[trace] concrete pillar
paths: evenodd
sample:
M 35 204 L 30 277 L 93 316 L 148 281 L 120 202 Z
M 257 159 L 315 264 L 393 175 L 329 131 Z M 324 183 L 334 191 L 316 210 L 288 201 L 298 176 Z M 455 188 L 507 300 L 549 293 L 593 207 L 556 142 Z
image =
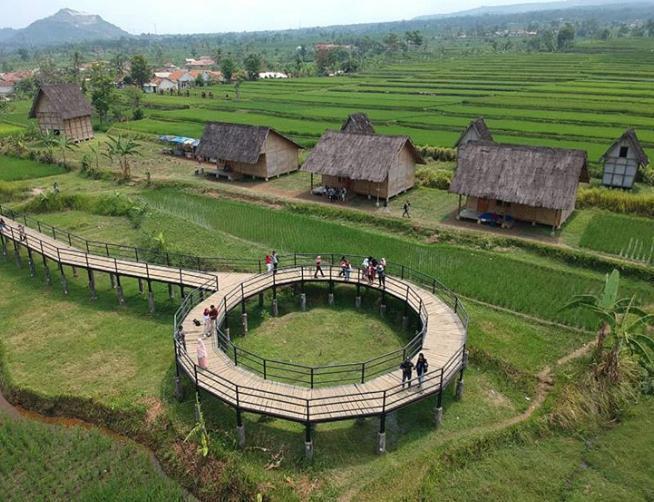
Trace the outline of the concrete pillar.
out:
M 32 252 L 30 248 L 27 249 L 28 257 L 28 265 L 31 277 L 35 277 L 36 273 L 35 264 L 33 258 Z
M 406 315 L 402 317 L 402 329 L 406 330 L 408 327 L 409 319 Z
M 248 315 L 247 313 L 243 313 L 241 316 L 241 321 L 243 329 L 244 335 L 247 334 L 248 330 Z
M 42 259 L 44 271 L 46 282 L 46 284 L 50 286 L 52 284 L 52 280 L 50 270 L 48 266 L 47 258 L 43 255 L 42 254 Z
M 77 268 L 73 266 L 72 269 L 73 277 L 77 278 L 78 277 L 78 273 Z
M 300 306 L 302 312 L 306 311 L 306 293 L 301 293 L 300 296 Z
M 89 269 L 88 268 L 87 274 L 88 272 L 88 285 L 90 292 L 92 301 L 93 300 L 97 300 L 97 295 L 95 281 L 93 270 Z
M 382 317 L 385 316 L 387 308 L 387 305 L 382 303 L 380 306 L 380 314 Z
M 272 300 L 272 314 L 274 317 L 278 316 L 278 303 L 276 298 Z
M 174 292 L 172 284 L 168 284 L 168 296 L 170 300 L 174 300 L 175 299 L 174 294 Z
M 434 419 L 436 428 L 440 427 L 442 423 L 443 415 L 443 410 L 442 406 L 441 406 L 434 408 Z
M 22 263 L 20 255 L 20 248 L 19 244 L 15 241 L 14 242 L 14 251 L 16 263 L 17 267 L 22 267 Z
M 362 297 L 360 296 L 356 296 L 355 299 L 355 308 L 361 308 L 362 302 Z
M 0 234 L 0 242 L 2 251 L 2 255 L 6 257 L 7 255 L 7 251 L 6 240 L 3 234 Z
M 463 395 L 464 387 L 464 381 L 462 377 L 457 383 L 455 394 L 455 399 L 457 400 L 461 400 Z
M 69 291 L 68 286 L 67 279 L 65 276 L 63 266 L 60 266 L 60 275 L 62 287 L 65 295 L 68 295 Z
M 140 278 L 138 278 L 138 285 L 139 291 L 142 295 L 144 293 L 144 289 L 143 280 Z
M 150 290 L 147 295 L 148 301 L 149 312 L 152 314 L 156 313 L 155 312 L 155 308 L 154 293 Z
M 334 304 L 334 294 L 335 293 L 331 292 L 328 295 L 328 304 L 331 306 L 335 305 Z
M 116 279 L 114 275 L 115 274 L 110 273 L 109 276 L 110 278 L 111 288 L 114 289 L 116 288 Z
M 236 430 L 237 430 L 238 446 L 239 448 L 243 449 L 245 446 L 245 429 L 243 424 L 239 425 L 237 425 Z
M 380 455 L 386 453 L 386 433 L 384 432 L 378 432 L 377 438 L 378 438 L 377 444 L 377 448 L 376 453 Z
M 314 454 L 314 447 L 311 430 L 311 424 L 307 423 L 305 426 L 305 459 L 312 462 Z
M 263 307 L 264 305 L 264 293 L 259 293 L 258 298 L 259 307 Z
M 115 287 L 118 300 L 119 304 L 121 304 L 121 305 L 125 303 L 122 285 L 121 286 L 120 280 L 120 276 L 116 275 L 115 277 L 116 287 Z
M 179 376 L 176 376 L 175 379 L 175 391 L 174 391 L 176 399 L 181 402 L 183 399 L 183 389 L 181 384 L 181 380 Z

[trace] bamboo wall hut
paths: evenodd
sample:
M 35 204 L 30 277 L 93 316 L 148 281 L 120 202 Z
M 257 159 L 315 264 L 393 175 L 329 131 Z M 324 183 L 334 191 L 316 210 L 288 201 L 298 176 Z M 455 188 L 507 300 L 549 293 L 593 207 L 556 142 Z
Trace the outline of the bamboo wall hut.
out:
M 361 134 L 375 134 L 375 129 L 367 115 L 364 113 L 356 113 L 350 115 L 343 124 L 341 128 L 341 132 Z
M 634 129 L 628 129 L 624 134 L 613 143 L 600 159 L 604 166 L 602 182 L 605 186 L 631 189 L 636 179 L 639 168 L 648 165 L 649 160 L 637 137 L 636 133 Z
M 558 229 L 574 211 L 578 184 L 589 181 L 586 152 L 577 150 L 511 145 L 480 141 L 474 141 L 462 145 L 459 150 L 456 172 L 450 187 L 450 192 L 459 194 L 459 215 L 463 215 L 461 199 L 466 196 L 465 211 L 469 214 L 479 214 L 490 212 L 509 216 L 517 220 L 548 225 Z
M 91 140 L 94 136 L 91 119 L 92 107 L 85 98 L 79 86 L 72 84 L 57 84 L 41 86 L 34 99 L 32 107 L 29 113 L 29 118 L 36 118 L 41 132 L 51 132 L 55 134 L 62 134 L 75 141 Z
M 407 136 L 393 136 L 375 135 L 345 132 L 327 131 L 321 138 L 302 167 L 303 171 L 322 175 L 322 185 L 337 188 L 346 188 L 348 192 L 379 198 L 388 199 L 413 187 L 415 183 L 415 167 L 417 163 L 421 164 L 425 163 Z
M 218 169 L 226 172 L 252 176 L 267 180 L 271 177 L 295 171 L 299 169 L 299 151 L 301 147 L 291 140 L 270 128 L 255 126 L 214 122 L 206 124 L 205 129 L 197 150 L 196 155 L 216 164 Z
M 485 141 L 492 142 L 493 138 L 483 118 L 479 117 L 471 122 L 461 135 L 455 145 L 455 149 L 472 141 Z

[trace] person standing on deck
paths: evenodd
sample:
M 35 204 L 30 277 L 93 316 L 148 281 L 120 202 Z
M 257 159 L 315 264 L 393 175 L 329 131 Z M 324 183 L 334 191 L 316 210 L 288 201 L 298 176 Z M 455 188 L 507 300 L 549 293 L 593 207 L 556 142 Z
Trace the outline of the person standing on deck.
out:
M 0 218 L 0 232 L 4 232 L 5 228 L 6 228 L 6 224 L 4 220 L 5 219 Z
M 400 368 L 402 371 L 402 388 L 405 389 L 405 383 L 408 382 L 408 388 L 411 388 L 411 384 L 412 372 L 414 365 L 409 358 L 407 358 L 401 363 Z
M 272 259 L 270 255 L 266 255 L 265 260 L 266 270 L 268 273 L 272 272 L 273 268 L 273 266 Z
M 202 337 L 199 337 L 197 341 L 197 348 L 196 346 L 197 351 L 198 365 L 201 369 L 207 369 L 208 365 L 207 364 L 207 350 Z
M 187 350 L 185 337 L 185 333 L 182 325 L 179 325 L 177 330 L 175 334 L 175 339 L 178 344 L 182 347 L 184 352 L 188 351 Z
M 318 255 L 315 260 L 315 269 L 314 278 L 318 278 L 318 273 L 320 273 L 322 277 L 326 277 L 321 267 L 322 260 L 320 255 Z
M 210 309 L 206 306 L 203 312 L 203 333 L 206 337 L 210 331 L 211 326 L 210 315 Z
M 217 330 L 217 325 L 218 311 L 214 305 L 211 305 L 209 313 L 210 325 L 209 332 L 205 335 L 208 337 L 212 336 Z
M 377 265 L 376 270 L 380 289 L 381 288 L 385 288 L 385 268 L 381 261 Z
M 428 369 L 428 363 L 423 353 L 420 353 L 415 367 L 418 378 L 418 387 L 421 389 L 424 381 L 425 375 Z
M 279 261 L 277 253 L 273 250 L 271 259 L 272 259 L 273 270 L 273 274 L 275 274 L 277 273 Z

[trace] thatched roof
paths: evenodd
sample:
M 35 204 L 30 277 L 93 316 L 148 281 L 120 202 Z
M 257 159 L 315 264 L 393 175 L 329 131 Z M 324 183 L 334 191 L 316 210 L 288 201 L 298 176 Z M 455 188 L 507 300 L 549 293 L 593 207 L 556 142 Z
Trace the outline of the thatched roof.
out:
M 375 182 L 382 182 L 386 179 L 391 168 L 396 165 L 399 155 L 403 148 L 408 147 L 416 163 L 424 164 L 424 161 L 407 136 L 366 135 L 331 131 L 326 131 L 321 138 L 302 167 L 303 171 L 327 175 L 345 177 L 355 180 L 365 180 Z
M 375 129 L 367 115 L 364 113 L 356 113 L 350 115 L 343 124 L 341 128 L 341 132 L 364 134 L 375 134 Z
M 206 124 L 197 152 L 201 156 L 205 158 L 214 158 L 226 161 L 255 164 L 264 150 L 266 140 L 269 134 L 275 134 L 300 149 L 301 147 L 281 134 L 268 127 L 226 123 L 211 122 Z
M 649 164 L 649 160 L 637 137 L 635 129 L 631 128 L 626 130 L 622 136 L 616 140 L 602 156 L 599 161 L 601 162 L 605 161 L 612 150 L 620 143 L 624 141 L 628 142 L 633 149 L 636 155 L 636 157 L 640 165 L 645 166 Z
M 457 141 L 454 147 L 459 147 L 463 139 L 468 133 L 472 128 L 476 132 L 479 137 L 479 141 L 488 141 L 492 142 L 493 138 L 491 133 L 487 126 L 483 117 L 479 117 L 471 122 L 467 128 L 463 132 Z
M 91 115 L 93 110 L 91 106 L 84 96 L 79 86 L 74 84 L 54 84 L 41 86 L 34 99 L 32 107 L 29 113 L 29 118 L 35 118 L 37 105 L 42 97 L 46 96 L 54 109 L 64 120 Z
M 553 209 L 569 209 L 574 207 L 577 189 L 579 181 L 588 181 L 587 160 L 586 152 L 579 150 L 562 149 L 502 144 L 478 141 L 465 144 L 460 147 L 455 175 L 450 187 L 450 192 L 481 198 L 494 199 L 506 202 Z

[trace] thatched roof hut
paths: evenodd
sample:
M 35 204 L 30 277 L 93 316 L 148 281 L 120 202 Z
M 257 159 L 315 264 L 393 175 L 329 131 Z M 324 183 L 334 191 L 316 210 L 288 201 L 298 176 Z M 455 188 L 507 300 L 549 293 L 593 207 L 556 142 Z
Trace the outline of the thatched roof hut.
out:
M 467 128 L 463 132 L 455 144 L 455 149 L 471 141 L 487 141 L 492 142 L 493 138 L 491 133 L 487 126 L 483 117 L 479 117 L 471 122 Z
M 29 118 L 36 118 L 42 132 L 50 131 L 56 134 L 63 134 L 77 141 L 93 138 L 93 131 L 91 122 L 92 108 L 90 104 L 85 98 L 79 86 L 74 84 L 53 84 L 41 86 L 34 99 L 29 114 Z
M 600 162 L 604 164 L 603 183 L 606 186 L 625 188 L 632 188 L 635 182 L 639 168 L 648 165 L 649 159 L 641 145 L 634 129 L 627 129 L 621 137 L 617 139 L 601 157 Z
M 341 128 L 341 132 L 360 134 L 375 134 L 375 130 L 373 125 L 368 116 L 364 113 L 353 113 L 346 119 Z
M 468 197 L 467 208 L 482 212 L 498 212 L 529 221 L 543 223 L 559 227 L 574 210 L 577 189 L 580 181 L 589 182 L 586 151 L 577 150 L 502 144 L 484 141 L 476 141 L 462 145 L 459 150 L 456 172 L 449 191 Z
M 336 187 L 344 187 L 356 193 L 367 195 L 376 195 L 387 199 L 411 188 L 415 182 L 415 163 L 424 164 L 424 161 L 408 137 L 404 136 L 390 136 L 331 131 L 326 131 L 302 167 L 302 170 L 323 175 L 323 184 Z
M 211 122 L 206 124 L 205 129 L 196 153 L 199 157 L 216 161 L 218 168 L 267 179 L 271 177 L 297 170 L 299 165 L 298 158 L 300 146 L 288 138 L 268 127 L 226 123 Z

